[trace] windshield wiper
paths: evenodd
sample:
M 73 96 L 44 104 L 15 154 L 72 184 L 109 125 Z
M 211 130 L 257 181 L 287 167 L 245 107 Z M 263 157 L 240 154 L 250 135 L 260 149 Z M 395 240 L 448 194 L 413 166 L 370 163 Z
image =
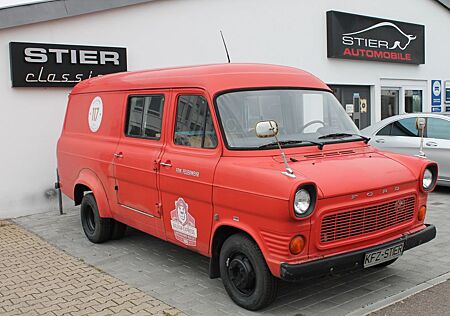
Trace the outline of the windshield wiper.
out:
M 320 142 L 316 142 L 307 140 L 286 140 L 284 141 L 279 141 L 279 144 L 282 145 L 300 144 L 305 143 L 309 143 L 318 146 L 319 149 L 322 150 L 324 145 L 324 144 Z M 278 146 L 278 142 L 274 141 L 274 142 L 269 143 L 259 146 L 258 149 L 270 148 L 271 147 L 276 147 Z
M 370 140 L 370 138 L 358 134 L 342 133 L 332 133 L 322 136 L 318 137 L 318 139 L 322 139 L 339 138 L 350 137 L 352 136 L 359 137 L 367 144 Z

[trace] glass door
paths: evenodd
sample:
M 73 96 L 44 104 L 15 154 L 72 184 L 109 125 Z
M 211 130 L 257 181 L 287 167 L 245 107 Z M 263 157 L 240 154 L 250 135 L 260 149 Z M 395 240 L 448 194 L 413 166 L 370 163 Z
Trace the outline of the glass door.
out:
M 398 88 L 382 88 L 381 91 L 381 119 L 384 119 L 391 116 L 398 115 L 399 113 L 399 101 L 400 89 Z
M 371 121 L 371 113 L 370 86 L 337 85 L 329 85 L 333 92 L 336 97 L 342 105 L 355 124 L 360 130 L 370 125 Z

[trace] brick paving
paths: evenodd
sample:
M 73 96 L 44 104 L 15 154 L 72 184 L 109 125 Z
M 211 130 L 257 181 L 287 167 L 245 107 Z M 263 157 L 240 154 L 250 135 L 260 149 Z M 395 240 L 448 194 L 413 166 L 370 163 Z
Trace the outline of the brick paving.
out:
M 108 242 L 100 245 L 90 243 L 85 237 L 80 224 L 78 208 L 67 210 L 67 215 L 60 216 L 53 212 L 29 216 L 14 220 L 56 246 L 117 278 L 190 315 L 256 315 L 235 305 L 229 298 L 224 290 L 220 279 L 208 279 L 208 259 L 195 253 L 129 228 L 125 238 Z M 408 251 L 395 264 L 383 269 L 374 269 L 332 276 L 296 284 L 282 283 L 278 298 L 269 308 L 258 313 L 264 315 L 347 315 L 363 315 L 371 311 L 371 306 L 430 281 L 450 271 L 450 188 L 441 188 L 430 195 L 427 216 L 427 222 L 435 224 L 438 231 L 437 238 L 431 242 Z
M 121 281 L 67 254 L 20 227 L 8 221 L 0 221 L 0 315 L 4 316 L 9 315 L 159 315 L 176 316 L 183 315 L 180 311 Z

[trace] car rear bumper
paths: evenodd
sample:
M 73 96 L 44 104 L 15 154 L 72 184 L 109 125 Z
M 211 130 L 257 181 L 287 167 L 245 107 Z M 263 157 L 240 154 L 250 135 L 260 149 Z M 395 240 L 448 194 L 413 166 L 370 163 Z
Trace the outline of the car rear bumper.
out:
M 392 246 L 399 243 L 404 242 L 404 251 L 408 250 L 434 239 L 436 235 L 436 229 L 434 225 L 426 225 L 426 228 L 418 232 L 403 236 L 395 240 L 386 243 L 352 252 L 334 256 L 301 264 L 294 264 L 282 263 L 280 266 L 280 278 L 287 281 L 299 281 L 312 278 L 323 275 L 347 271 L 355 269 L 362 269 L 364 258 L 366 253 L 375 251 Z

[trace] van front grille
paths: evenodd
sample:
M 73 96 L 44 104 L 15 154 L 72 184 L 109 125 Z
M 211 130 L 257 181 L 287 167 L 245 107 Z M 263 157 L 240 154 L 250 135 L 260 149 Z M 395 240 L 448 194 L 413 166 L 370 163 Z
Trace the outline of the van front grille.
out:
M 357 236 L 361 236 L 366 235 L 410 221 L 414 217 L 415 200 L 415 196 L 408 197 L 385 203 L 349 211 L 344 211 L 329 215 L 323 218 L 321 228 L 321 242 L 326 243 L 343 240 Z

